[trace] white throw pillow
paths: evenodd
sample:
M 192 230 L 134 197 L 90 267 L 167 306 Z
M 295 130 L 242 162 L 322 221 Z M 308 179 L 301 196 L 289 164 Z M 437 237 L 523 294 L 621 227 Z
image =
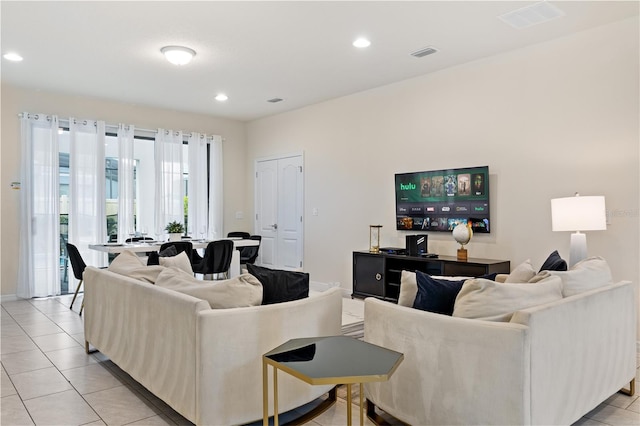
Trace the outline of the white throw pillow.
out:
M 496 321 L 509 321 L 513 313 L 518 310 L 551 302 L 562 299 L 562 280 L 558 277 L 550 276 L 534 285 L 529 285 L 500 283 L 482 278 L 467 280 L 464 284 L 455 301 L 453 315 L 455 317 L 472 318 Z
M 133 252 L 129 250 L 125 250 L 116 256 L 107 269 L 112 272 L 132 278 L 150 283 L 154 283 L 160 273 L 164 268 L 158 265 L 148 266 Z
M 177 268 L 189 274 L 193 275 L 193 271 L 191 263 L 189 258 L 185 251 L 179 253 L 175 256 L 167 257 L 159 257 L 159 261 L 160 265 L 168 268 L 172 267 Z
M 215 282 L 198 280 L 191 274 L 185 272 L 177 268 L 166 268 L 158 277 L 156 281 L 156 286 L 162 287 L 190 295 L 209 302 L 211 308 L 216 309 L 255 306 L 261 305 L 263 294 L 262 284 L 252 275 L 246 273 L 228 280 L 224 280 Z
M 568 297 L 577 294 L 613 283 L 611 271 L 606 261 L 601 257 L 591 257 L 576 263 L 569 271 L 548 271 L 550 275 L 561 278 L 563 286 L 562 292 L 564 297 Z
M 404 270 L 401 273 L 401 281 L 400 285 L 398 301 L 398 305 L 408 307 L 413 307 L 414 302 L 418 291 L 416 273 Z
M 529 258 L 527 260 L 518 265 L 506 278 L 505 283 L 526 283 L 536 275 L 536 272 L 533 267 Z

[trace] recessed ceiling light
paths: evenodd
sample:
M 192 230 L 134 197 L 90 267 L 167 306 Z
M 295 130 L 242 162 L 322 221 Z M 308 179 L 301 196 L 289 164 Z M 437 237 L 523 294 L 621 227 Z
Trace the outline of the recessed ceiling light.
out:
M 18 54 L 14 52 L 10 52 L 2 56 L 4 57 L 4 58 L 10 61 L 18 62 L 23 60 L 23 58 Z
M 357 47 L 358 48 L 364 48 L 369 47 L 371 43 L 368 39 L 364 38 L 358 38 L 353 42 L 353 46 Z
M 220 101 L 224 101 L 228 100 L 228 96 L 226 94 L 220 93 L 215 98 L 215 100 Z
M 168 61 L 175 65 L 185 65 L 189 63 L 196 54 L 194 50 L 186 47 L 178 46 L 166 46 L 160 49 L 165 56 Z

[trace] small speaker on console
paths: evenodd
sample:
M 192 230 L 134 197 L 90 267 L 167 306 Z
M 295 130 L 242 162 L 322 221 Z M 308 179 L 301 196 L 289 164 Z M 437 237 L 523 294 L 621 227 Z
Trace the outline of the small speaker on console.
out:
M 428 235 L 406 235 L 406 246 L 407 254 L 411 256 L 419 256 L 427 252 L 427 243 Z

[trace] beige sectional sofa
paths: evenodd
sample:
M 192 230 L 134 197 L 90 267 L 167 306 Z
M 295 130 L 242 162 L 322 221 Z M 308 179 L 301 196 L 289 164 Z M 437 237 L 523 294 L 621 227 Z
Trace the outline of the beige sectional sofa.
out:
M 262 354 L 292 338 L 332 335 L 339 335 L 341 331 L 341 291 L 336 288 L 304 299 L 268 305 L 213 310 L 207 301 L 106 270 L 87 267 L 84 273 L 85 291 L 84 321 L 87 350 L 91 346 L 103 353 L 136 380 L 186 418 L 199 425 L 230 425 L 251 422 L 262 418 Z M 301 406 L 328 391 L 330 386 L 309 386 L 287 375 L 279 375 L 278 409 L 282 412 Z M 272 396 L 270 391 L 270 415 L 273 409 Z
M 517 310 L 504 321 L 462 318 L 434 313 L 369 298 L 365 300 L 365 341 L 404 353 L 404 361 L 388 382 L 365 384 L 365 396 L 371 403 L 403 421 L 415 425 L 490 425 L 542 425 L 571 424 L 622 388 L 631 388 L 636 372 L 636 321 L 637 291 L 630 281 L 606 284 L 546 303 Z M 555 274 L 563 278 L 580 276 L 573 273 Z M 538 284 L 500 284 L 496 285 L 534 286 Z

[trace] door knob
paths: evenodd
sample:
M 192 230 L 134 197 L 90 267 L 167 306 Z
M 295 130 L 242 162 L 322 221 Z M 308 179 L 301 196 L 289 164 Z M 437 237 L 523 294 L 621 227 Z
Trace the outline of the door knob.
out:
M 277 224 L 272 224 L 274 225 L 270 225 L 276 230 L 277 230 L 278 226 Z

